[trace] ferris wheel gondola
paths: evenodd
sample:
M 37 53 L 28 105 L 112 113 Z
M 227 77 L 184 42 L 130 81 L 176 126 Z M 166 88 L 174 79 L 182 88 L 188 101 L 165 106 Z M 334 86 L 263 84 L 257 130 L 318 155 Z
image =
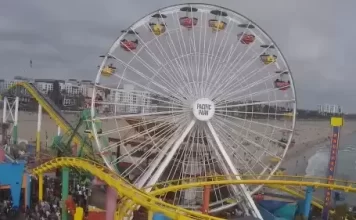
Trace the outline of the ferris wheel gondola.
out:
M 265 52 L 262 54 L 260 56 L 261 61 L 266 65 L 268 65 L 272 63 L 275 63 L 277 60 L 277 55 L 273 54 L 272 55 L 271 49 L 275 49 L 275 46 L 273 45 L 263 45 L 259 46 L 262 48 L 266 48 L 266 52 Z
M 165 24 L 164 20 L 167 16 L 163 14 L 158 13 L 153 15 L 152 16 L 153 20 L 149 23 L 149 27 L 153 34 L 157 36 L 161 35 L 161 34 L 165 33 L 166 27 L 166 22 Z
M 101 71 L 101 75 L 105 77 L 109 77 L 113 75 L 115 73 L 116 69 L 116 67 L 111 63 L 105 66 L 104 67 Z M 113 57 L 112 56 L 108 56 L 107 55 L 107 59 L 113 59 Z M 105 55 L 102 55 L 98 57 L 104 58 L 106 57 Z M 99 65 L 98 68 L 100 67 Z
M 274 84 L 277 89 L 278 87 L 278 89 L 283 91 L 289 89 L 291 84 L 290 82 L 291 81 L 287 79 L 289 78 L 288 76 L 289 72 L 287 71 L 277 71 L 275 72 L 281 76 L 275 80 Z
M 243 28 L 244 28 L 245 32 L 241 32 L 241 33 L 237 35 L 238 38 L 242 44 L 246 44 L 246 45 L 250 44 L 254 42 L 256 37 L 255 36 L 253 33 L 249 33 L 249 29 L 250 30 L 255 28 L 254 25 L 248 24 L 239 24 L 238 27 Z
M 180 25 L 181 25 L 189 30 L 195 26 L 196 26 L 198 22 L 198 18 L 194 17 L 193 17 L 192 13 L 198 11 L 198 9 L 194 7 L 183 7 L 179 9 L 181 10 L 179 11 L 184 12 L 187 14 L 184 16 L 179 18 L 179 21 Z
M 226 12 L 219 10 L 213 10 L 209 12 L 215 16 L 215 18 L 214 19 L 210 19 L 209 22 L 209 27 L 211 27 L 213 31 L 214 32 L 224 30 L 227 24 L 224 20 L 228 15 Z
M 135 186 L 149 191 L 152 185 L 174 179 L 189 182 L 189 178 L 198 177 L 207 178 L 211 175 L 233 175 L 237 180 L 242 175 L 253 175 L 260 178 L 270 178 L 278 169 L 292 141 L 295 123 L 296 98 L 292 76 L 286 61 L 276 44 L 258 25 L 247 18 L 233 11 L 216 6 L 203 4 L 185 4 L 157 10 L 128 27 L 132 34 L 125 32 L 116 40 L 108 52 L 106 58 L 112 55 L 116 59 L 104 59 L 95 82 L 94 92 L 104 89 L 110 90 L 110 99 L 104 103 L 109 106 L 110 111 L 104 116 L 97 114 L 93 115 L 93 120 L 99 120 L 103 123 L 101 135 L 96 132 L 98 128 L 93 124 L 93 133 L 97 148 L 109 168 L 117 172 L 124 178 L 131 176 Z M 216 205 L 210 207 L 209 214 L 215 214 L 234 206 L 246 213 L 261 217 L 251 195 L 261 190 L 261 185 L 212 186 L 212 202 Z M 201 187 L 181 191 L 169 196 L 173 204 L 197 211 L 201 210 L 196 204 L 203 201 Z M 108 81 L 101 72 L 103 68 L 112 63 L 120 68 Z M 128 40 L 141 43 L 139 48 L 124 49 L 122 43 Z M 278 85 L 281 80 L 289 83 L 288 90 Z M 164 23 L 164 32 L 157 26 L 157 33 L 152 27 Z M 282 117 L 287 105 L 290 118 Z M 110 136 L 116 140 L 109 144 L 105 139 Z M 93 98 L 92 108 L 99 101 Z M 160 199 L 167 200 L 168 195 L 162 195 Z M 119 214 L 127 215 L 128 209 Z M 285 139 L 281 142 L 281 131 Z M 230 205 L 225 201 L 234 201 Z
M 136 36 L 137 34 L 138 36 L 138 32 L 136 32 L 132 30 L 122 30 L 122 34 L 123 33 L 127 36 L 121 40 L 121 48 L 125 50 L 126 51 L 132 51 L 136 49 L 139 42 Z

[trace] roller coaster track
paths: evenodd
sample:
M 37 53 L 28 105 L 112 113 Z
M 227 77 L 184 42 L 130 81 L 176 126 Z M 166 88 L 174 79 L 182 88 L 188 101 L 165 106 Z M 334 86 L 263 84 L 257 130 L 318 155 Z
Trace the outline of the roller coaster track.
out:
M 333 184 L 327 184 L 327 178 L 295 176 L 273 176 L 270 180 L 260 179 L 256 179 L 256 176 L 248 175 L 241 175 L 242 180 L 233 179 L 229 176 L 217 176 L 190 178 L 186 180 L 178 180 L 160 183 L 153 186 L 154 190 L 150 194 L 136 188 L 124 179 L 104 166 L 91 162 L 93 161 L 78 158 L 68 157 L 63 157 L 54 159 L 39 166 L 32 170 L 32 175 L 40 175 L 51 170 L 63 167 L 70 167 L 87 171 L 104 181 L 110 186 L 114 188 L 122 198 L 126 198 L 131 201 L 132 209 L 137 205 L 142 206 L 154 212 L 160 212 L 173 219 L 185 220 L 192 219 L 220 219 L 215 217 L 204 215 L 200 213 L 188 210 L 166 203 L 155 196 L 164 194 L 168 192 L 172 192 L 195 187 L 201 187 L 209 185 L 253 184 L 271 186 L 311 186 L 317 188 L 330 188 L 334 190 L 338 190 L 352 193 L 356 193 L 356 182 L 341 180 L 333 180 Z M 189 183 L 181 184 L 183 181 Z M 126 201 L 125 206 L 130 203 Z M 124 208 L 120 211 L 128 210 Z
M 43 108 L 56 123 L 59 127 L 60 126 L 64 133 L 68 132 L 72 132 L 75 130 L 74 129 L 70 123 L 65 119 L 61 113 L 60 109 L 47 97 L 42 94 L 33 84 L 26 82 L 19 82 L 15 83 L 10 87 L 7 89 L 9 90 L 16 87 L 21 87 L 27 90 L 28 92 Z M 93 156 L 92 151 L 89 150 L 90 148 L 83 137 L 82 137 L 76 132 L 75 131 L 73 138 L 73 142 L 78 144 L 80 146 L 84 146 L 83 151 L 85 157 L 89 158 L 93 160 L 95 160 Z
M 174 219 L 182 220 L 195 219 L 206 219 L 217 220 L 221 218 L 218 218 L 206 215 L 196 212 L 187 210 L 167 203 L 136 188 L 128 182 L 126 180 L 102 165 L 94 163 L 93 161 L 71 157 L 60 157 L 47 162 L 33 169 L 32 172 L 33 175 L 40 175 L 44 173 L 58 168 L 65 167 L 70 167 L 87 171 L 94 175 L 115 189 L 121 197 L 129 197 L 133 202 L 150 210 L 156 212 L 160 212 L 164 214 L 168 217 Z
M 167 193 L 195 187 L 201 187 L 207 185 L 220 185 L 239 184 L 262 185 L 285 192 L 296 197 L 303 199 L 305 198 L 305 191 L 299 187 L 313 186 L 315 188 L 331 188 L 335 190 L 343 190 L 341 191 L 356 193 L 356 182 L 345 180 L 334 180 L 334 184 L 327 184 L 328 179 L 319 177 L 292 176 L 284 175 L 275 175 L 271 177 L 271 181 L 265 180 L 268 176 L 259 176 L 258 180 L 255 175 L 244 175 L 238 176 L 242 179 L 241 181 L 231 180 L 235 176 L 223 176 L 219 176 L 203 177 L 183 179 L 164 182 L 151 186 L 146 187 L 154 189 L 149 194 L 156 197 Z M 134 203 L 128 199 L 130 198 L 126 198 L 122 201 L 123 205 L 119 209 L 119 219 L 123 219 L 127 213 L 131 213 L 135 208 Z M 323 201 L 313 196 L 312 205 L 320 209 L 323 209 Z M 182 185 L 181 182 L 190 183 Z M 334 213 L 334 210 L 330 210 L 331 213 Z

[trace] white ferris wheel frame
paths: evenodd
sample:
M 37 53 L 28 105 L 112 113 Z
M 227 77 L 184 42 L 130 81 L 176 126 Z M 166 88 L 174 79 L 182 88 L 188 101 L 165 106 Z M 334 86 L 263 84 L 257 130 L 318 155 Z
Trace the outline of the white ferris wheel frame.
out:
M 145 16 L 137 21 L 126 30 L 134 30 L 145 25 L 150 21 L 152 15 L 159 13 L 160 14 L 176 13 L 181 7 L 196 7 L 203 11 L 208 11 L 216 9 L 227 11 L 229 14 L 227 18 L 237 24 L 240 24 L 240 20 L 235 19 L 247 20 L 259 30 L 259 32 L 273 44 L 278 54 L 278 60 L 275 64 L 278 69 L 280 61 L 286 67 L 289 72 L 290 82 L 290 88 L 292 92 L 294 100 L 292 103 L 293 114 L 292 123 L 292 130 L 288 138 L 285 149 L 282 156 L 283 159 L 292 140 L 296 117 L 296 109 L 297 101 L 293 78 L 289 66 L 284 57 L 281 51 L 273 40 L 264 30 L 251 20 L 241 14 L 226 8 L 214 5 L 197 3 L 189 3 L 185 4 L 180 4 L 160 9 Z M 226 163 L 225 168 L 228 172 L 238 176 L 239 172 L 234 165 L 220 140 L 219 136 L 209 120 L 210 118 L 201 119 L 195 114 L 196 118 L 192 120 L 182 133 L 178 132 L 169 142 L 163 151 L 171 150 L 167 155 L 162 153 L 162 157 L 161 160 L 156 160 L 155 163 L 137 183 L 136 186 L 140 188 L 146 185 L 151 185 L 156 183 L 160 176 L 160 175 L 173 157 L 176 151 L 179 147 L 198 120 L 205 121 L 217 146 L 217 149 L 224 158 L 223 158 Z M 120 46 L 121 40 L 125 39 L 125 32 L 115 41 L 102 61 L 95 80 L 95 86 L 93 90 L 92 101 L 91 105 L 92 125 L 93 132 L 96 143 L 97 149 L 100 152 L 102 148 L 101 143 L 97 135 L 97 131 L 95 123 L 96 115 L 95 97 L 97 92 L 97 87 L 100 83 L 101 76 L 101 72 L 107 63 L 108 57 L 112 55 Z M 240 187 L 247 201 L 250 210 L 254 212 L 256 217 L 261 217 L 252 199 L 251 194 L 256 193 L 262 186 L 255 188 L 252 192 L 247 190 L 246 186 L 242 185 Z M 105 164 L 111 169 L 117 171 L 115 166 L 105 157 L 103 157 Z M 278 169 L 282 161 L 281 159 L 275 166 L 271 173 L 272 174 Z M 264 43 L 258 35 L 255 35 L 257 40 Z M 234 190 L 239 191 L 235 185 Z

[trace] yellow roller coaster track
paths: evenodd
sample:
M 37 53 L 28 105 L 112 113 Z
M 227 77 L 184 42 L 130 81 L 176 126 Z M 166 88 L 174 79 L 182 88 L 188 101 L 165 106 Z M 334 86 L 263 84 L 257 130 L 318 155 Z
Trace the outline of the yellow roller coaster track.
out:
M 64 133 L 73 131 L 73 128 L 64 120 L 62 116 L 60 116 L 48 102 L 43 98 L 41 94 L 39 94 L 32 84 L 31 84 L 27 82 L 19 82 L 15 83 L 10 87 L 7 89 L 9 90 L 16 87 L 21 87 L 27 90 L 30 95 L 36 100 L 55 122 L 58 126 L 60 126 Z M 84 144 L 83 151 L 84 155 L 89 158 L 93 160 L 94 160 L 92 153 L 89 149 L 89 147 Z M 80 146 L 84 141 L 82 137 L 78 134 L 76 133 L 73 138 L 74 143 L 76 143 Z
M 217 176 L 190 178 L 186 180 L 172 181 L 160 183 L 153 186 L 154 190 L 150 193 L 146 193 L 143 191 L 137 189 L 124 179 L 105 167 L 88 160 L 68 157 L 54 159 L 32 170 L 33 175 L 39 175 L 57 168 L 66 167 L 70 167 L 87 171 L 99 178 L 115 189 L 121 197 L 126 198 L 135 203 L 133 206 L 138 205 L 142 206 L 154 212 L 160 212 L 173 219 L 220 219 L 218 218 L 205 215 L 196 212 L 187 210 L 164 202 L 155 196 L 160 195 L 170 192 L 196 187 L 201 187 L 209 185 L 254 184 L 260 185 L 261 184 L 268 186 L 279 186 L 283 185 L 290 186 L 312 186 L 316 188 L 329 188 L 342 191 L 356 193 L 356 182 L 353 182 L 345 180 L 334 180 L 332 184 L 327 184 L 327 178 L 294 176 L 273 176 L 270 180 L 258 179 L 251 175 L 243 175 L 241 180 L 232 179 L 230 176 Z M 185 181 L 185 185 L 181 183 Z
M 166 203 L 161 200 L 142 191 L 136 188 L 124 179 L 113 172 L 107 168 L 99 164 L 94 163 L 93 161 L 82 159 L 70 157 L 64 157 L 60 158 L 57 158 L 45 163 L 38 167 L 32 170 L 33 175 L 39 175 L 57 168 L 66 167 L 70 167 L 87 171 L 96 176 L 106 183 L 111 187 L 115 189 L 121 197 L 128 197 L 137 204 L 142 206 L 152 211 L 156 212 L 160 212 L 173 219 L 183 220 L 194 219 L 206 219 L 217 220 L 221 218 L 218 218 L 202 214 L 197 212 L 191 211 Z
M 167 193 L 195 187 L 201 187 L 207 185 L 222 185 L 239 184 L 262 185 L 282 191 L 302 199 L 306 198 L 304 190 L 298 187 L 312 186 L 316 188 L 331 188 L 335 190 L 343 190 L 341 191 L 356 193 L 356 182 L 345 180 L 334 180 L 334 184 L 327 184 L 327 178 L 317 177 L 294 176 L 282 175 L 275 175 L 270 178 L 270 180 L 266 180 L 267 176 L 260 176 L 256 179 L 256 175 L 242 175 L 238 176 L 243 180 L 236 180 L 236 176 L 228 176 L 226 175 L 222 176 L 213 176 L 192 178 L 168 181 L 146 187 L 154 189 L 149 194 L 156 197 Z M 119 209 L 119 219 L 122 219 L 131 213 L 136 208 L 133 202 L 128 198 L 121 201 L 122 205 Z M 313 206 L 322 209 L 323 207 L 323 200 L 314 197 L 312 203 Z M 335 212 L 332 209 L 331 213 Z

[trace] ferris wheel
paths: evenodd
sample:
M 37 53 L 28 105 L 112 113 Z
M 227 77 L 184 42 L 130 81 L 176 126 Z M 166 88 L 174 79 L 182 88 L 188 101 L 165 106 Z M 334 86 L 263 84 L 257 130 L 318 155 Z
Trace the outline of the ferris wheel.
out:
M 97 147 L 107 166 L 132 182 L 139 188 L 146 188 L 148 192 L 155 183 L 176 179 L 185 179 L 198 176 L 231 175 L 238 179 L 243 175 L 252 175 L 256 178 L 267 179 L 277 170 L 286 153 L 291 142 L 295 124 L 296 106 L 296 98 L 291 72 L 280 50 L 271 38 L 256 24 L 240 14 L 219 6 L 203 4 L 183 4 L 160 9 L 144 17 L 122 32 L 104 57 L 97 76 L 93 96 L 103 91 L 107 91 L 104 100 L 92 99 L 93 130 Z M 261 217 L 251 197 L 263 186 L 241 186 L 218 186 L 212 188 L 209 212 L 214 213 L 236 206 L 257 217 Z M 195 188 L 164 196 L 172 203 L 190 209 L 200 210 L 203 189 Z

